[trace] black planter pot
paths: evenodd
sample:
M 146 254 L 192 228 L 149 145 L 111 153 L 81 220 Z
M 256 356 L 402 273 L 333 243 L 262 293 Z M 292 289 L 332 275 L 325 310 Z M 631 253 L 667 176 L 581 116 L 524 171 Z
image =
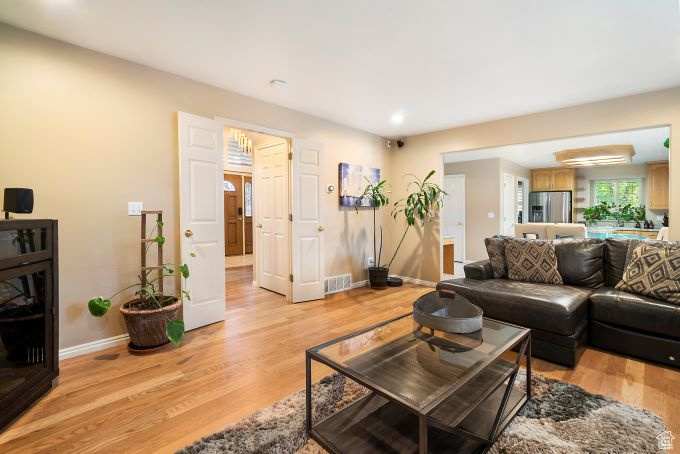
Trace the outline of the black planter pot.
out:
M 369 275 L 369 280 L 370 284 L 373 289 L 387 289 L 387 281 L 389 270 L 387 267 L 368 267 Z

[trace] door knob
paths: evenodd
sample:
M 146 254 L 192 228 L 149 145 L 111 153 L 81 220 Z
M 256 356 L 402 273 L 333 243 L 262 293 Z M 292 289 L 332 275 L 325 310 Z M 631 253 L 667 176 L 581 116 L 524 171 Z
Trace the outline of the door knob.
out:
M 325 230 L 325 228 L 323 226 L 319 226 L 317 230 L 320 232 L 326 231 Z
M 191 237 L 193 236 L 193 232 L 190 230 L 186 230 L 184 233 L 186 237 Z
M 257 224 L 256 227 L 261 229 L 262 228 L 262 224 Z

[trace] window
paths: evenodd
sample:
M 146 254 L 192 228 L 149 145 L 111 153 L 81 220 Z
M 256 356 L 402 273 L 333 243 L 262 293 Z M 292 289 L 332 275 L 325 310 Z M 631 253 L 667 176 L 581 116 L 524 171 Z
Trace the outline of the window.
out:
M 602 202 L 606 202 L 616 206 L 629 204 L 633 206 L 644 205 L 644 200 L 642 192 L 643 187 L 641 178 L 621 178 L 623 179 L 595 180 L 592 183 L 592 203 L 595 204 Z
M 252 183 L 248 181 L 249 182 L 245 182 L 245 216 L 250 217 L 252 216 Z
M 236 188 L 235 188 L 234 184 L 228 181 L 224 181 L 224 191 L 227 192 L 236 192 Z

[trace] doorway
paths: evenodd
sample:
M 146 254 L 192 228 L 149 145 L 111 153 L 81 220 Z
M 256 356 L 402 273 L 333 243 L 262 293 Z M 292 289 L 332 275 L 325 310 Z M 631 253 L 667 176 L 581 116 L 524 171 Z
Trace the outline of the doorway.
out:
M 444 279 L 461 275 L 462 271 L 462 266 L 465 262 L 465 213 L 466 207 L 465 174 L 456 174 L 454 175 L 445 175 L 443 178 L 444 189 L 447 193 L 444 203 L 442 217 L 443 221 L 442 230 L 442 252 L 443 262 L 442 273 Z
M 502 196 L 503 206 L 502 211 L 503 215 L 502 219 L 501 234 L 508 236 L 514 236 L 514 228 L 516 221 L 516 196 L 517 192 L 516 187 L 516 179 L 514 175 L 505 173 L 503 176 L 503 191 Z

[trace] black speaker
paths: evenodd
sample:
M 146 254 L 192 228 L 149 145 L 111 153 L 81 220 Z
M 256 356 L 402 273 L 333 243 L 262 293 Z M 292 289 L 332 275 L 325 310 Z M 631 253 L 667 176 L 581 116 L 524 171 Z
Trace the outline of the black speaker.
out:
M 4 188 L 4 196 L 3 211 L 15 213 L 33 213 L 34 197 L 33 190 L 28 188 Z

